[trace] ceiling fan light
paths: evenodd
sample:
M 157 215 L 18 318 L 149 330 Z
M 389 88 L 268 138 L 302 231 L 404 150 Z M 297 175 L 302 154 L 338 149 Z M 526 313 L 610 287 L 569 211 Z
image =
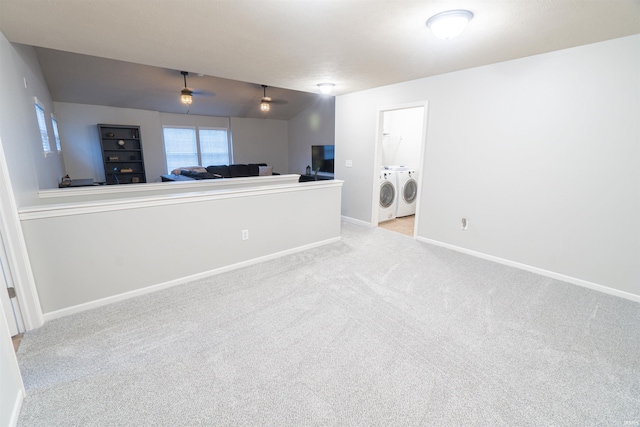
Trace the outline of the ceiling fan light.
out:
M 181 92 L 181 102 L 186 105 L 188 105 L 192 104 L 192 93 L 194 92 L 187 87 L 186 77 L 189 73 L 185 71 L 181 71 L 180 73 L 183 77 L 184 81 L 184 87 Z
M 184 88 L 181 93 L 181 102 L 186 105 L 188 105 L 192 104 L 192 99 L 193 101 L 192 95 L 192 91 L 187 88 Z
M 322 83 L 317 85 L 319 89 L 322 94 L 330 94 L 333 90 L 335 86 L 335 84 L 331 83 Z
M 463 32 L 466 26 L 474 16 L 473 13 L 467 10 L 451 10 L 438 13 L 427 20 L 426 25 L 431 29 L 435 36 L 441 39 L 450 39 L 457 36 Z
M 260 103 L 260 110 L 265 113 L 270 111 L 270 102 L 268 102 L 272 99 L 266 96 L 266 91 L 267 85 L 261 85 L 263 89 L 263 97 Z

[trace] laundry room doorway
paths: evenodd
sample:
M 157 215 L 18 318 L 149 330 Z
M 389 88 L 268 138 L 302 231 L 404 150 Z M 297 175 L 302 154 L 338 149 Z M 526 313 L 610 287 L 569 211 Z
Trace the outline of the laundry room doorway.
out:
M 378 112 L 376 148 L 374 171 L 374 196 L 372 212 L 372 225 L 381 227 L 414 237 L 417 235 L 421 186 L 423 180 L 428 102 L 423 102 L 380 108 Z

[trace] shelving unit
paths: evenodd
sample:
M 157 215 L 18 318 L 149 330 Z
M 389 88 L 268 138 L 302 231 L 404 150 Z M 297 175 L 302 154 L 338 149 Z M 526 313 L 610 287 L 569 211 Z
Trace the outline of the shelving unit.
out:
M 126 184 L 145 183 L 146 179 L 140 132 L 140 126 L 98 124 L 102 154 L 102 158 L 105 172 L 105 179 L 107 184 Z

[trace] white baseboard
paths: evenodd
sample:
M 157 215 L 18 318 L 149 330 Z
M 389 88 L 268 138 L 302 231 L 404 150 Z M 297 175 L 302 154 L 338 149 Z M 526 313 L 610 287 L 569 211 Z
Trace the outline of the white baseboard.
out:
M 370 227 L 373 227 L 371 223 L 350 217 L 345 216 L 341 216 L 341 220 L 358 225 Z
M 47 313 L 43 315 L 45 322 L 62 317 L 120 301 L 172 287 L 215 275 L 245 267 L 262 262 L 282 257 L 291 254 L 307 250 L 342 240 L 340 236 L 271 254 L 203 272 L 162 283 L 111 296 Z
M 636 302 L 640 302 L 640 295 L 635 294 L 587 281 L 558 273 L 525 264 L 471 250 L 446 243 L 422 237 L 415 237 L 419 241 L 431 244 L 449 249 L 476 257 L 492 261 L 501 264 L 513 267 L 565 282 L 580 286 L 611 295 L 627 299 Z

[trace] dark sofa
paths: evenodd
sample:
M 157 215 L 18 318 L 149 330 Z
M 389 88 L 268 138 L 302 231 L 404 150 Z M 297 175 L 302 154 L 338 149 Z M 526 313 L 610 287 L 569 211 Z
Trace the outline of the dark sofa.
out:
M 161 176 L 162 182 L 171 181 L 186 181 L 191 180 L 214 179 L 259 176 L 280 175 L 277 173 L 272 173 L 272 167 L 264 163 L 252 164 L 213 165 L 204 168 L 200 167 L 192 167 L 180 168 L 173 170 L 171 174 Z

